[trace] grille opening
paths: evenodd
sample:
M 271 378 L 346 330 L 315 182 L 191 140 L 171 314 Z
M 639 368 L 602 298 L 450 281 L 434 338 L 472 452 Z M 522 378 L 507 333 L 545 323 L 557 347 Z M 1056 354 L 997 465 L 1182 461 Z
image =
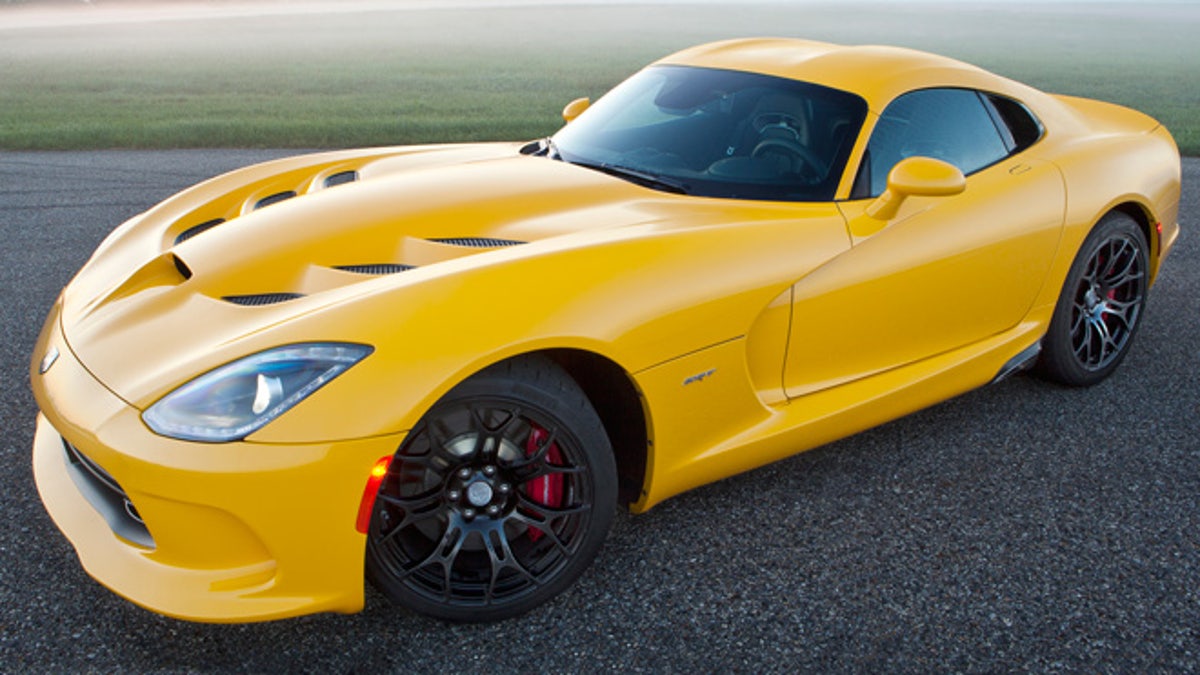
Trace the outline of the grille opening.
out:
M 491 248 L 511 246 L 524 244 L 527 242 L 521 241 L 496 238 L 480 237 L 452 237 L 450 238 L 431 238 L 426 240 L 433 242 L 465 247 L 480 248 Z
M 357 181 L 359 177 L 357 171 L 349 170 L 351 171 L 344 171 L 330 175 L 324 179 L 323 185 L 327 188 Z
M 264 293 L 262 294 L 235 295 L 223 296 L 222 300 L 234 304 L 244 306 L 262 306 L 280 303 L 304 297 L 303 294 L 295 293 Z
M 185 230 L 178 235 L 173 242 L 175 246 L 189 239 L 223 223 L 227 221 L 223 218 L 216 218 L 201 223 Z
M 68 473 L 84 497 L 105 520 L 115 534 L 139 546 L 154 549 L 156 545 L 137 509 L 125 492 L 113 477 L 64 438 L 62 438 Z
M 410 265 L 391 263 L 375 263 L 371 264 L 345 265 L 334 266 L 334 269 L 361 274 L 370 275 L 381 275 L 392 274 L 414 269 L 414 266 Z
M 253 210 L 257 210 L 292 198 L 298 195 L 295 191 L 285 191 L 270 195 L 259 200 L 254 205 Z

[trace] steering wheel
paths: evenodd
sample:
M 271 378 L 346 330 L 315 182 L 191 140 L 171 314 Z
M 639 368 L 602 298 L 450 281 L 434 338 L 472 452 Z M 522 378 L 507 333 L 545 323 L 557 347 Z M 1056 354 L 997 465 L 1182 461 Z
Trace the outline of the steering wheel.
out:
M 828 168 L 820 158 L 807 147 L 792 139 L 779 137 L 769 137 L 759 142 L 751 152 L 751 158 L 758 158 L 772 153 L 788 157 L 794 173 L 801 173 L 802 168 L 806 166 L 814 173 L 816 178 L 821 179 L 828 173 Z
M 752 127 L 755 133 L 761 135 L 767 130 L 780 129 L 791 133 L 797 142 L 801 140 L 801 130 L 806 127 L 799 119 L 789 114 L 781 112 L 765 112 L 755 116 L 752 121 Z

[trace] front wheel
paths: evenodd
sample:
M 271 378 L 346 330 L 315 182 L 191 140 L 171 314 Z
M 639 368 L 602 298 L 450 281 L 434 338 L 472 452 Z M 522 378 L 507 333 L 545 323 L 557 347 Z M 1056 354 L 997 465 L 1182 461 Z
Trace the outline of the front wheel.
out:
M 474 376 L 450 391 L 426 413 L 397 451 L 377 495 L 368 535 L 367 575 L 392 601 L 420 613 L 455 621 L 472 622 L 498 620 L 522 614 L 566 589 L 589 565 L 609 530 L 617 498 L 616 470 L 610 443 L 595 411 L 575 382 L 550 360 L 528 359 L 501 363 Z
M 1140 325 L 1148 290 L 1148 260 L 1146 239 L 1137 223 L 1127 215 L 1114 211 L 1103 218 L 1085 240 L 1069 272 L 1044 341 L 1042 356 L 1038 366 L 1041 373 L 1050 379 L 1071 386 L 1088 386 L 1098 383 L 1113 372 L 1128 353 L 1132 339 Z

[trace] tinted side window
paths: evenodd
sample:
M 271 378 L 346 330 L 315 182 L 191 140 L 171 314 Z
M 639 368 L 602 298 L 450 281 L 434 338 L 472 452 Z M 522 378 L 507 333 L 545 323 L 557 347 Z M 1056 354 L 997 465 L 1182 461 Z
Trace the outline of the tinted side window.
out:
M 988 95 L 987 99 L 997 113 L 1004 131 L 1008 132 L 1011 137 L 1013 147 L 1011 153 L 1019 152 L 1030 146 L 1040 138 L 1043 132 L 1043 128 L 1039 120 L 1022 104 L 1013 100 L 995 95 Z
M 962 89 L 931 89 L 908 93 L 894 100 L 884 111 L 869 141 L 862 174 L 856 184 L 855 197 L 877 196 L 885 190 L 887 174 L 900 161 L 911 156 L 925 156 L 943 160 L 955 165 L 968 175 L 1004 158 L 1010 153 L 988 110 L 976 92 Z

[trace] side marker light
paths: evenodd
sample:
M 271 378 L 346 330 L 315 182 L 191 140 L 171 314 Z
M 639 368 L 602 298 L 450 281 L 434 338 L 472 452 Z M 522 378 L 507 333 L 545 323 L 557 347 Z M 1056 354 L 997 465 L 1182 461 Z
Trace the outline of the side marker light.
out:
M 393 456 L 389 455 L 379 459 L 371 470 L 361 500 L 356 523 L 356 530 L 363 534 L 367 533 L 376 496 L 380 486 L 388 471 Z

